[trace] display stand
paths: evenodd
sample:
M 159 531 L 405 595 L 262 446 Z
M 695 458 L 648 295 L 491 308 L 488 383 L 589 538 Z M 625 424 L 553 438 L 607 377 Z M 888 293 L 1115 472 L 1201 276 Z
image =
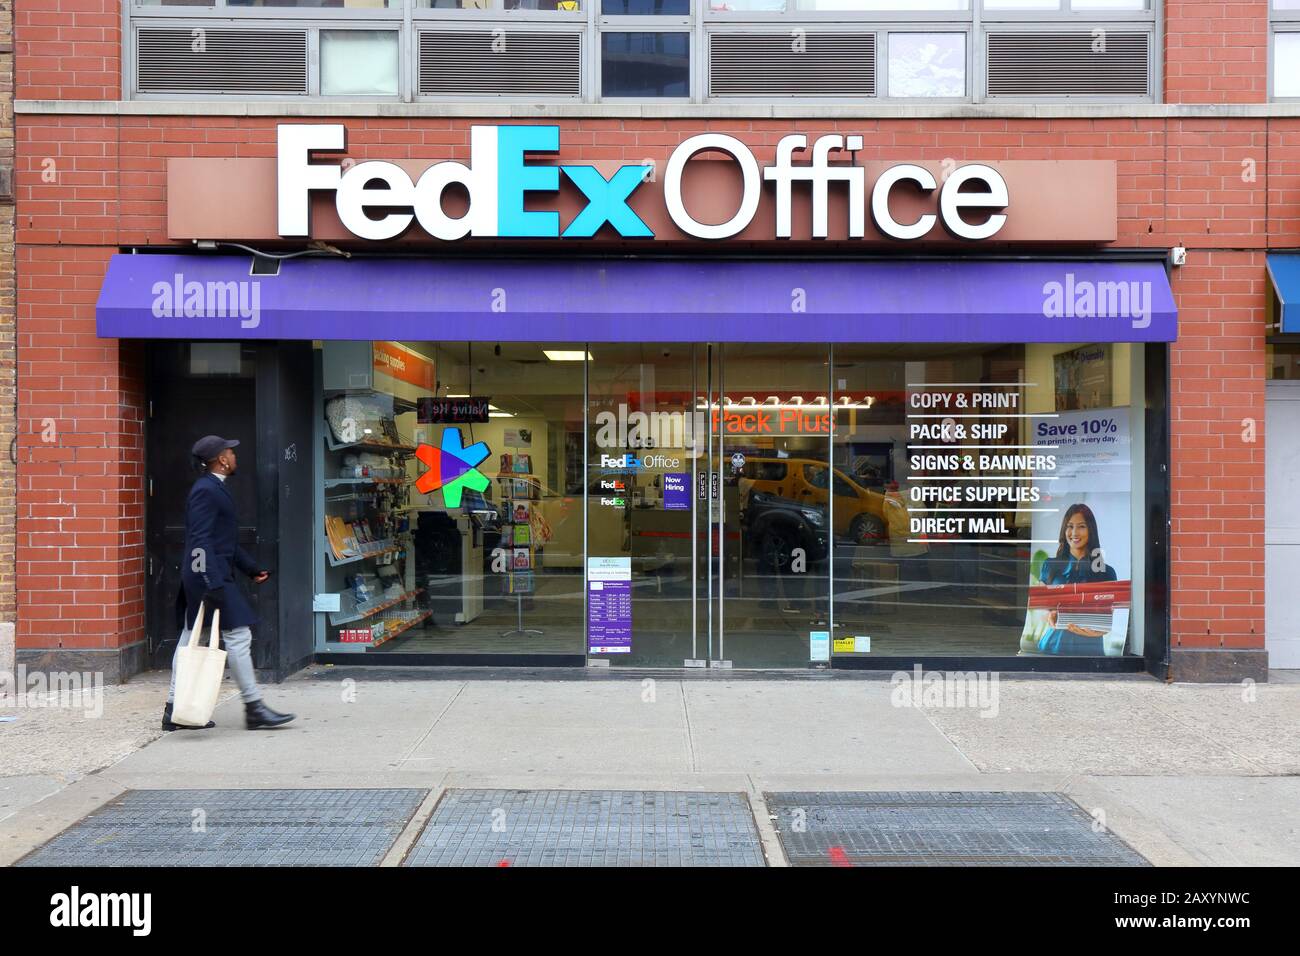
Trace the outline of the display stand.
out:
M 518 634 L 529 635 L 542 635 L 544 631 L 534 628 L 528 628 L 524 627 L 523 614 L 523 607 L 522 603 L 523 597 L 522 593 L 517 594 L 517 605 L 518 623 L 516 628 L 501 632 L 501 637 L 508 637 Z
M 517 635 L 542 635 L 544 630 L 524 626 L 524 596 L 534 592 L 534 573 L 536 565 L 536 543 L 533 537 L 532 509 L 536 506 L 540 497 L 538 480 L 531 472 L 531 456 L 503 454 L 501 458 L 501 470 L 497 477 L 505 512 L 502 527 L 503 539 L 508 535 L 508 552 L 511 558 L 510 571 L 505 580 L 506 587 L 516 598 L 517 624 L 515 628 L 501 632 L 502 638 Z

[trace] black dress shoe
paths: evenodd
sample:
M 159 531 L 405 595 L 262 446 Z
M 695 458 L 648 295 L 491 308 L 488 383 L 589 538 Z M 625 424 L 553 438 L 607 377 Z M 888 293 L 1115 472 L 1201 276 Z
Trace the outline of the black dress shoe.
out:
M 164 731 L 207 729 L 215 727 L 215 723 L 211 721 L 207 722 L 203 728 L 186 725 L 177 724 L 172 721 L 173 705 L 169 702 L 164 709 L 161 726 Z
M 246 703 L 246 723 L 247 729 L 269 728 L 281 726 L 295 719 L 295 715 L 276 712 L 263 702 L 259 700 L 254 702 Z

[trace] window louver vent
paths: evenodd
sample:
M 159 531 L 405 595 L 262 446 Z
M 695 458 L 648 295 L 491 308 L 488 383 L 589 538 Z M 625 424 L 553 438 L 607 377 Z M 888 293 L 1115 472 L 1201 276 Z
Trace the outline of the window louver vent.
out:
M 304 94 L 308 93 L 307 31 L 297 29 L 149 28 L 140 28 L 137 33 L 137 90 L 142 93 L 261 93 Z
M 1098 36 L 1091 32 L 1040 32 L 992 33 L 988 35 L 988 60 L 987 89 L 989 96 L 1150 96 L 1149 69 L 1149 33 L 1108 31 Z M 1093 49 L 1103 39 L 1105 49 Z
M 875 33 L 808 33 L 797 39 L 788 33 L 729 33 L 711 33 L 709 46 L 710 96 L 868 97 L 876 95 Z
M 438 96 L 459 95 L 510 96 L 524 94 L 553 97 L 578 97 L 581 93 L 581 34 L 550 31 L 508 31 L 494 35 L 492 31 L 428 31 L 419 33 L 419 67 L 418 90 L 420 94 Z

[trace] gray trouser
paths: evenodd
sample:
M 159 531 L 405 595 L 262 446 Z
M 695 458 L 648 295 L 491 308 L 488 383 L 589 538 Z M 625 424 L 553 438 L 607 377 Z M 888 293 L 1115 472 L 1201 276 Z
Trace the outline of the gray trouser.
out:
M 240 690 L 243 703 L 250 703 L 261 699 L 261 692 L 257 685 L 251 654 L 252 631 L 248 626 L 221 631 L 221 645 L 227 652 L 227 665 Z M 177 667 L 177 658 L 175 653 L 172 665 L 171 680 L 167 700 L 169 704 L 174 702 Z M 176 653 L 189 642 L 191 633 L 188 628 L 182 631 L 177 644 Z M 201 639 L 208 640 L 207 633 Z

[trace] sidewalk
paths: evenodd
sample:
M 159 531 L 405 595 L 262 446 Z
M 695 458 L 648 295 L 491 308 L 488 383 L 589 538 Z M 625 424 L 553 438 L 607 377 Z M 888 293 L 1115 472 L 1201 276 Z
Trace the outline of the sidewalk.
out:
M 272 706 L 299 714 L 299 720 L 278 731 L 247 733 L 233 688 L 217 710 L 215 730 L 162 734 L 157 728 L 166 675 L 149 674 L 125 686 L 106 688 L 103 717 L 89 720 L 72 710 L 18 710 L 14 722 L 0 723 L 0 865 L 7 865 L 126 789 L 419 787 L 433 790 L 423 813 L 447 787 L 522 789 L 626 789 L 745 792 L 758 808 L 764 792 L 838 790 L 1026 790 L 1063 792 L 1157 865 L 1295 865 L 1300 854 L 1300 679 L 1282 672 L 1268 685 L 1165 685 L 1144 677 L 1117 679 L 1004 677 L 997 683 L 995 717 L 973 707 L 901 707 L 888 675 L 799 679 L 670 675 L 578 677 L 403 674 L 315 666 L 266 692 Z M 769 859 L 780 862 L 769 820 L 758 820 Z

